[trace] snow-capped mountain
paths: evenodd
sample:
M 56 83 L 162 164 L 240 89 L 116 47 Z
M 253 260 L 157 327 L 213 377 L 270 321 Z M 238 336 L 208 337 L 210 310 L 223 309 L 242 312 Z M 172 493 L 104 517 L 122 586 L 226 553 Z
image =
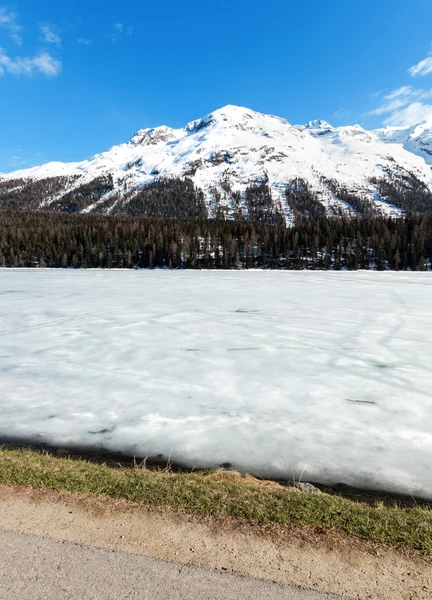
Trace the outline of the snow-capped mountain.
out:
M 376 133 L 381 140 L 389 144 L 397 144 L 401 145 L 408 151 L 424 158 L 427 164 L 432 165 L 432 122 L 424 121 L 424 122 L 407 128 L 397 127 L 387 127 L 382 129 L 376 130 Z
M 233 192 L 239 191 L 243 203 L 246 188 L 252 184 L 265 182 L 271 190 L 273 200 L 290 220 L 292 209 L 285 195 L 287 186 L 296 186 L 299 180 L 307 184 L 316 201 L 324 205 L 327 212 L 355 210 L 348 200 L 350 195 L 365 199 L 380 212 L 397 215 L 402 211 L 383 193 L 379 182 L 386 180 L 394 185 L 403 180 L 405 189 L 413 185 L 429 195 L 432 190 L 432 129 L 425 124 L 405 130 L 392 128 L 368 131 L 357 125 L 334 128 L 325 121 L 317 120 L 305 125 L 292 125 L 285 119 L 255 112 L 246 108 L 228 105 L 176 130 L 166 126 L 139 130 L 130 141 L 81 162 L 71 163 L 52 162 L 38 167 L 5 174 L 0 177 L 0 205 L 64 210 L 64 205 L 79 197 L 78 209 L 87 212 L 97 210 L 110 214 L 120 205 L 124 206 L 148 184 L 163 177 L 190 178 L 203 193 L 211 216 L 216 203 L 226 203 L 228 217 Z

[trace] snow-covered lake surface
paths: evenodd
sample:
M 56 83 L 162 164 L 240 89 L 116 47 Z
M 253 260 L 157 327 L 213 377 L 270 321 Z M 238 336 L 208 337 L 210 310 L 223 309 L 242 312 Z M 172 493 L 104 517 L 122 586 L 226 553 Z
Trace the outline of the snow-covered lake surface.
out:
M 24 270 L 0 270 L 0 438 L 63 447 L 99 448 L 141 457 L 162 455 L 187 466 L 207 467 L 225 464 L 263 476 L 350 485 L 406 493 L 432 499 L 432 276 L 427 273 L 216 272 Z

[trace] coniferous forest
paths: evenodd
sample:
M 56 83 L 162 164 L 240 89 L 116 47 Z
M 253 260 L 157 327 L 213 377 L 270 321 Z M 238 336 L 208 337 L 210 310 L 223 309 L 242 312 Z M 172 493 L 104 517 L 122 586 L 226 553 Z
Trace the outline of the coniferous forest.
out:
M 271 191 L 266 182 L 250 185 L 245 192 L 243 205 L 240 193 L 232 190 L 228 182 L 223 185 L 224 200 L 219 192 L 215 191 L 211 219 L 202 191 L 196 188 L 190 179 L 158 179 L 133 195 L 115 193 L 112 179 L 109 175 L 80 186 L 53 202 L 40 202 L 59 190 L 60 182 L 46 180 L 14 188 L 4 184 L 0 191 L 0 267 L 121 268 L 205 268 L 332 269 L 423 270 L 430 269 L 432 254 L 432 195 L 424 186 L 413 180 L 398 187 L 388 182 L 375 182 L 390 202 L 406 211 L 404 217 L 386 217 L 377 212 L 370 201 L 337 188 L 335 182 L 327 181 L 329 187 L 349 208 L 347 213 L 338 208 L 328 212 L 304 180 L 297 180 L 286 187 L 285 197 L 294 217 L 294 225 L 288 227 L 282 205 L 273 203 Z M 115 194 L 114 204 L 107 208 L 103 196 Z
M 216 219 L 176 219 L 167 217 L 105 216 L 98 214 L 68 214 L 57 212 L 33 212 L 2 209 L 0 213 L 0 267 L 116 268 L 154 268 L 223 269 L 246 268 L 289 269 L 331 269 L 424 270 L 428 268 L 432 254 L 432 213 L 415 214 L 402 218 L 368 217 L 329 217 L 317 214 L 314 219 L 298 219 L 294 226 Z

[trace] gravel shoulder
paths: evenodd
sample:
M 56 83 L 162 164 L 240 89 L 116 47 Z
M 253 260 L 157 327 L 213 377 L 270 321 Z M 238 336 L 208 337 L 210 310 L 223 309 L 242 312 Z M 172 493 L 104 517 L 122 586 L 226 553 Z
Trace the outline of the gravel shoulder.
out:
M 44 489 L 40 490 L 15 486 L 0 486 L 0 528 L 11 532 L 48 538 L 101 549 L 119 551 L 173 562 L 179 565 L 200 567 L 219 572 L 334 594 L 344 598 L 388 600 L 426 600 L 432 598 L 432 560 L 428 557 L 422 557 L 370 545 L 337 535 L 277 530 L 264 530 L 209 518 L 199 518 L 179 511 L 151 508 L 129 502 L 84 494 Z

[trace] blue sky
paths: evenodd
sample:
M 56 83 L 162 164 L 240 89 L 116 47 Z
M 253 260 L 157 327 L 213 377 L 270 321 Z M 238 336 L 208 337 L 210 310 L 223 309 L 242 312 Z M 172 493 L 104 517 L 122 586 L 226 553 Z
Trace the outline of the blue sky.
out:
M 357 123 L 369 128 L 384 124 L 408 125 L 432 116 L 432 0 L 265 0 L 182 0 L 137 1 L 91 0 L 18 0 L 8 3 L 0 2 L 0 105 L 2 120 L 0 143 L 0 171 L 4 172 L 53 160 L 79 160 L 129 139 L 137 129 L 165 124 L 176 127 L 227 104 L 236 104 L 287 118 L 292 123 L 304 123 L 321 117 L 336 126 Z

